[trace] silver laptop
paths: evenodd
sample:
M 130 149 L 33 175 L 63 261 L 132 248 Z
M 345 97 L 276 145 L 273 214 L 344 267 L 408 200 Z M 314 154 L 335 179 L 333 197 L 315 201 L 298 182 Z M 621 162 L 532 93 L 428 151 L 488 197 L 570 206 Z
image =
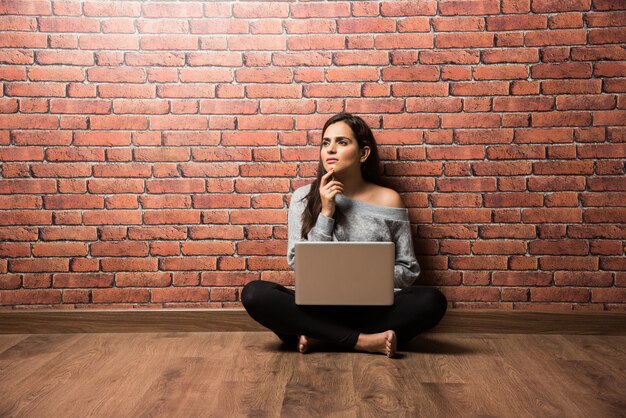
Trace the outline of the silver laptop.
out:
M 395 246 L 394 242 L 313 242 L 303 241 L 295 244 L 295 300 L 297 305 L 392 305 L 394 298 L 394 280 Z

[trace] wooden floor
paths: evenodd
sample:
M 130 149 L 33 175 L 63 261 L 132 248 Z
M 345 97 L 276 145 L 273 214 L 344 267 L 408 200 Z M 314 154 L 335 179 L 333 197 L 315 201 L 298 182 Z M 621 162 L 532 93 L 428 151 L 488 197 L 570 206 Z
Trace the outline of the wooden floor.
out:
M 525 417 L 617 417 L 626 415 L 626 336 L 506 334 L 424 333 L 403 348 L 395 360 L 380 355 L 346 352 L 331 348 L 302 355 L 285 347 L 269 332 L 196 332 L 182 333 L 0 334 L 0 417 L 224 417 L 229 416 L 280 417 L 326 416 L 337 417 L 454 417 L 458 416 Z

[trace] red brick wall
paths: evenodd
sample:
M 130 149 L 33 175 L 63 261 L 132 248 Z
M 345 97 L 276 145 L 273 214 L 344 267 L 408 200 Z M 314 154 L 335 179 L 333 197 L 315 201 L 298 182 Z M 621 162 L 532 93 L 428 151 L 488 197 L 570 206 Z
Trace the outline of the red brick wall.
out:
M 84 2 L 7 0 L 0 3 L 0 162 L 0 308 L 238 307 L 241 285 L 257 278 L 291 284 L 294 278 L 285 260 L 288 193 L 311 180 L 316 166 L 319 130 L 328 116 L 343 110 L 363 116 L 376 131 L 387 174 L 405 198 L 416 234 L 416 251 L 423 270 L 421 284 L 440 286 L 454 306 L 470 308 L 623 310 L 626 305 L 626 182 L 623 175 L 626 150 L 626 2 L 603 0 L 514 0 L 387 2 L 357 1 L 256 3 L 252 2 Z

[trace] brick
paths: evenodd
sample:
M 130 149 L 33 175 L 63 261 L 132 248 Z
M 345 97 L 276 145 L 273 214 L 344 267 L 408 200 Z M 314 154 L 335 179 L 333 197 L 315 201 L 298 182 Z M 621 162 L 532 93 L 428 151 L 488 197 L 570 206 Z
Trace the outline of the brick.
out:
M 486 18 L 487 31 L 509 31 L 520 30 L 547 29 L 548 25 L 548 20 L 546 16 L 538 15 L 518 16 L 507 15 L 503 16 L 490 16 Z
M 592 299 L 593 302 L 610 302 L 623 303 L 623 301 L 626 297 L 626 289 L 591 289 Z
M 493 240 L 486 241 L 477 241 L 472 244 L 472 254 L 526 254 L 526 247 L 524 243 L 519 241 Z
M 494 175 L 499 176 L 521 175 L 530 174 L 532 170 L 530 162 L 521 161 L 519 162 L 475 162 L 471 164 L 475 175 L 484 176 Z
M 435 15 L 437 11 L 437 1 L 426 1 L 417 3 L 411 2 L 388 2 L 386 1 L 381 3 L 380 10 L 382 16 L 398 16 L 400 17 L 416 15 Z
M 308 35 L 304 36 L 298 35 L 292 35 L 287 40 L 287 49 L 296 51 L 299 50 L 328 50 L 345 49 L 345 37 L 342 35 Z
M 157 271 L 158 265 L 158 260 L 155 258 L 123 257 L 114 257 L 112 258 L 104 258 L 100 260 L 102 267 L 102 271 L 110 271 L 114 272 L 123 271 Z
M 113 288 L 111 289 L 92 289 L 92 297 L 93 303 L 119 303 L 123 302 L 134 303 L 146 303 L 150 301 L 150 289 L 121 289 Z
M 258 130 L 256 129 L 271 130 L 277 129 L 286 130 L 293 129 L 294 125 L 293 118 L 288 116 L 273 116 L 259 115 L 257 116 L 241 116 L 237 117 L 239 129 L 248 130 Z
M 98 210 L 91 211 L 84 211 L 83 220 L 83 225 L 118 225 L 137 224 L 141 224 L 141 213 L 137 211 L 127 210 L 106 211 Z
M 543 223 L 562 222 L 582 222 L 582 210 L 577 208 L 565 209 L 567 208 L 529 208 L 522 211 L 522 220 L 525 222 Z
M 423 17 L 410 17 L 408 18 L 402 19 L 397 22 L 397 29 L 399 33 L 408 32 L 430 32 L 430 23 L 428 19 Z M 439 32 L 444 31 L 440 24 L 438 27 L 436 22 L 433 22 L 436 31 Z M 459 26 L 458 29 L 462 29 Z
M 591 271 L 598 270 L 598 257 L 588 256 L 582 256 L 578 257 L 574 256 L 544 256 L 539 259 L 540 267 L 541 270 L 568 270 Z
M 538 266 L 538 261 L 537 257 L 527 256 L 510 256 L 509 259 L 509 270 L 537 270 Z
M 144 189 L 144 181 L 140 179 L 96 179 L 88 181 L 88 189 L 90 193 L 108 194 L 117 193 L 141 193 Z M 150 180 L 146 183 L 150 184 Z
M 191 196 L 169 195 L 162 195 L 160 196 L 140 196 L 139 198 L 143 208 L 191 208 Z
M 180 248 L 180 244 L 177 242 L 166 241 L 162 242 L 150 242 L 150 255 L 155 256 L 176 256 L 181 254 Z
M 570 239 L 566 240 L 547 240 L 533 241 L 529 242 L 529 254 L 571 255 L 585 255 L 589 253 L 589 243 L 585 240 L 577 240 Z
M 160 147 L 158 148 L 138 148 L 133 150 L 134 157 L 136 161 L 145 161 L 149 162 L 166 161 L 189 161 L 189 148 L 174 148 Z
M 196 224 L 200 223 L 200 212 L 196 211 L 179 209 L 171 209 L 167 210 L 152 210 L 144 212 L 144 224 Z
M 261 113 L 274 114 L 310 114 L 315 112 L 315 101 L 311 100 L 274 100 L 268 99 L 266 100 L 261 100 Z
M 546 206 L 550 207 L 555 206 L 566 206 L 575 207 L 579 205 L 578 198 L 578 194 L 574 192 L 562 192 L 556 193 L 549 194 L 545 196 L 545 202 Z
M 362 18 L 340 19 L 337 22 L 338 33 L 373 33 L 396 32 L 396 23 L 395 19 L 387 19 L 376 17 L 378 18 Z
M 232 242 L 220 241 L 190 241 L 182 243 L 182 254 L 187 255 L 230 255 L 234 254 L 234 245 Z
M 506 256 L 480 256 L 474 255 L 472 256 L 450 256 L 450 267 L 454 269 L 477 270 L 505 270 L 507 267 Z
M 209 289 L 205 288 L 157 288 L 151 290 L 151 302 L 170 302 L 174 301 L 179 302 L 200 302 L 207 301 L 209 297 Z
M 203 179 L 165 179 L 161 180 L 146 180 L 146 189 L 148 193 L 197 193 L 205 191 L 205 183 Z
M 138 272 L 124 272 L 116 274 L 116 285 L 119 287 L 163 287 L 171 285 L 171 273 L 159 273 L 161 274 Z
M 82 273 L 76 273 L 64 274 L 60 274 L 54 274 L 53 279 L 53 287 L 58 288 L 100 288 L 111 287 L 114 282 L 114 274 Z
M 0 246 L 0 255 L 4 258 L 27 257 L 31 257 L 31 251 L 29 243 L 2 243 Z
M 217 263 L 216 258 L 211 256 L 203 257 L 198 257 L 187 256 L 183 257 L 173 257 L 161 258 L 159 262 L 159 268 L 162 270 L 166 270 L 177 271 L 175 270 L 186 271 L 196 270 L 203 271 L 214 271 Z
M 557 31 L 541 31 L 527 32 L 525 36 L 525 42 L 527 46 L 539 46 L 562 45 L 582 45 L 586 44 L 585 33 L 586 31 L 578 29 L 562 29 Z
M 530 177 L 528 180 L 528 191 L 546 191 L 569 190 L 585 190 L 585 178 L 581 176 L 545 176 L 543 177 Z
M 12 131 L 13 143 L 16 145 L 69 145 L 72 141 L 72 133 L 65 131 L 49 131 L 46 130 L 42 131 Z
M 357 81 L 375 81 L 379 80 L 379 74 L 377 68 L 364 68 L 344 67 L 342 68 L 330 68 L 326 70 L 326 80 L 330 82 Z
M 256 193 L 279 192 L 287 192 L 289 188 L 287 179 L 282 179 L 276 178 L 271 180 L 255 179 L 237 179 L 235 183 L 235 190 L 240 193 Z
M 546 150 L 545 152 L 545 147 L 537 145 L 528 145 L 506 146 L 491 146 L 487 147 L 487 159 L 540 159 L 545 158 Z
M 591 241 L 591 251 L 590 249 L 591 254 L 608 255 L 618 255 L 622 253 L 622 244 L 618 241 Z
M 600 268 L 603 270 L 622 270 L 622 271 L 626 270 L 626 264 L 624 261 L 624 257 L 600 257 Z
M 210 226 L 193 226 L 189 228 L 189 237 L 194 240 L 199 239 L 229 239 L 236 240 L 243 239 L 244 237 L 243 227 L 239 226 L 220 226 L 212 225 Z M 225 195 L 222 197 L 226 197 L 230 195 Z
M 443 192 L 451 192 L 486 191 L 496 191 L 496 182 L 494 178 L 443 178 L 441 179 L 437 179 L 437 190 Z
M 626 208 L 617 208 L 614 207 L 610 208 L 585 208 L 583 215 L 584 222 L 595 223 L 621 223 L 626 222 Z
M 236 257 L 218 257 L 217 265 L 219 270 L 241 270 L 245 269 L 246 260 L 242 258 Z
M 588 144 L 583 145 L 577 145 L 577 151 L 579 158 L 626 158 L 626 144 Z
M 347 2 L 336 2 L 328 4 L 316 3 L 299 3 L 291 5 L 291 18 L 308 18 L 331 17 L 346 17 L 350 16 L 350 4 Z
M 161 226 L 157 227 L 151 226 L 146 226 L 142 227 L 130 227 L 128 231 L 128 238 L 134 240 L 183 240 L 187 238 L 186 227 L 174 226 Z
M 497 186 L 498 190 L 503 192 L 512 191 L 522 191 L 526 190 L 526 177 L 502 177 L 497 179 Z
M 39 258 L 35 259 L 21 259 L 9 260 L 9 271 L 14 272 L 26 272 L 30 273 L 37 272 L 65 272 L 69 271 L 69 259 L 63 258 Z
M 601 207 L 610 206 L 624 206 L 624 202 L 626 202 L 626 193 L 622 192 L 607 192 L 603 193 L 580 193 L 581 201 L 583 206 L 597 206 Z
M 100 196 L 66 196 L 58 195 L 56 196 L 44 196 L 44 207 L 47 209 L 76 209 L 89 208 L 93 209 L 104 208 L 104 199 Z
M 492 285 L 497 286 L 550 286 L 552 279 L 552 273 L 542 272 L 498 272 L 493 272 L 492 279 Z
M 39 305 L 52 304 L 59 304 L 61 300 L 61 291 L 57 290 L 17 290 L 15 291 L 0 291 L 0 305 L 34 305 L 41 304 Z
M 560 302 L 564 301 L 575 302 L 588 302 L 590 299 L 590 293 L 588 289 L 578 288 L 531 288 L 531 301 L 549 301 Z
M 337 30 L 337 24 L 335 20 L 327 19 L 307 19 L 305 20 L 288 20 L 284 22 L 286 33 L 291 34 L 323 33 L 335 33 Z
M 381 35 L 377 35 L 375 39 L 375 47 L 378 49 L 405 49 L 428 48 L 434 48 L 434 40 L 433 35 L 429 34 L 383 34 Z
M 76 272 L 90 272 L 88 271 L 97 272 L 99 269 L 99 259 L 75 258 L 70 260 L 70 267 L 71 271 Z
M 9 225 L 50 225 L 52 222 L 52 214 L 50 211 L 34 210 L 12 210 L 2 217 L 0 217 L 0 225 L 4 226 Z
M 43 160 L 43 147 L 22 147 L 0 148 L 0 161 L 39 161 Z
M 499 1 L 492 0 L 484 1 L 471 0 L 469 1 L 450 1 L 439 3 L 439 15 L 474 15 L 495 14 L 499 14 Z
M 464 302 L 459 301 L 483 301 L 484 303 L 488 303 L 488 301 L 495 301 L 500 299 L 500 293 L 499 289 L 480 286 L 452 287 L 445 286 L 442 291 L 448 300 L 453 302 L 457 305 L 462 306 Z M 479 302 L 472 303 L 466 302 L 470 307 L 475 306 L 484 307 L 483 303 Z M 486 305 L 491 307 L 491 304 Z
M 599 238 L 622 239 L 626 238 L 626 226 L 622 225 L 570 225 L 568 228 L 568 236 L 572 238 Z
M 42 198 L 37 196 L 16 196 L 11 195 L 7 196 L 0 196 L 0 209 L 37 209 L 42 207 Z M 3 238 L 1 234 L 0 238 Z
M 465 208 L 461 209 L 438 209 L 434 211 L 434 221 L 438 223 L 487 223 L 491 221 L 491 211 L 487 209 L 474 209 Z
M 513 137 L 514 131 L 511 129 L 501 129 L 496 132 L 489 130 L 475 129 L 467 130 L 457 129 L 454 133 L 455 142 L 459 144 L 484 144 L 505 143 L 509 143 L 513 142 Z M 407 99 L 407 109 L 409 104 L 413 99 Z M 461 101 L 459 100 L 458 104 L 460 110 Z
M 592 177 L 587 180 L 588 190 L 593 191 L 622 191 L 626 190 L 626 185 L 623 179 L 618 178 L 614 177 L 607 177 L 595 176 L 597 177 Z
M 608 272 L 587 272 L 583 271 L 581 272 L 555 272 L 554 277 L 555 285 L 560 286 L 587 286 L 591 287 L 606 286 L 610 286 L 613 281 L 612 274 Z
M 189 286 L 193 285 L 196 286 L 200 283 L 199 279 L 201 274 L 194 272 L 175 272 L 171 273 L 173 285 L 176 286 Z
M 266 209 L 261 209 L 247 210 L 244 209 L 240 210 L 231 210 L 231 223 L 236 225 L 239 224 L 286 224 L 287 218 L 284 210 Z
M 96 256 L 124 256 L 128 257 L 139 256 L 148 256 L 148 246 L 146 242 L 121 242 L 98 242 L 90 244 L 91 255 Z

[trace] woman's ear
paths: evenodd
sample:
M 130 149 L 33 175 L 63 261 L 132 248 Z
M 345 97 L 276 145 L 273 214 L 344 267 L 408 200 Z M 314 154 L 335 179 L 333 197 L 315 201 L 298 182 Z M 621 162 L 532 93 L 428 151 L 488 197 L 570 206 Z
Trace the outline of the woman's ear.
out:
M 366 146 L 361 149 L 361 157 L 360 159 L 361 163 L 362 163 L 366 161 L 369 155 L 371 150 L 369 146 Z

